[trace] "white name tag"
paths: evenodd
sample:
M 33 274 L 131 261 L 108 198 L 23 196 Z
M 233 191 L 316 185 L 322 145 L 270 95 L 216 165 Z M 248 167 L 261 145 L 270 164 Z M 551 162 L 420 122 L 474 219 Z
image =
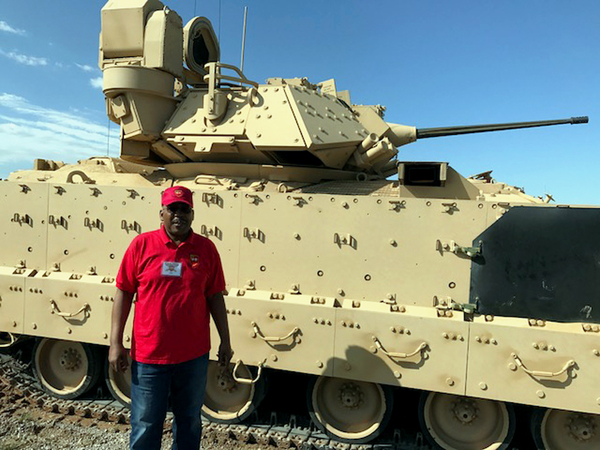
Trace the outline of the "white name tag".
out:
M 161 274 L 164 276 L 177 277 L 181 277 L 182 267 L 182 263 L 178 262 L 169 262 L 165 261 L 162 265 L 162 270 Z

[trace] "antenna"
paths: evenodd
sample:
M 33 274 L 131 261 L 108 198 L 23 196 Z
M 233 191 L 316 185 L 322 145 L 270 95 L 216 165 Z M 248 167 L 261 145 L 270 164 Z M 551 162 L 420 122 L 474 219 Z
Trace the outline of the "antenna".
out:
M 244 8 L 243 30 L 241 56 L 240 70 L 243 74 L 244 62 L 245 40 L 246 38 L 246 30 L 247 16 L 248 8 L 246 5 Z

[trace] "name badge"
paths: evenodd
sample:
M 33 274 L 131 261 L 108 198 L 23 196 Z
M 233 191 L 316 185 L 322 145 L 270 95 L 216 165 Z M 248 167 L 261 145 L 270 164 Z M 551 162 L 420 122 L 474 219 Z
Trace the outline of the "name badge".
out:
M 161 274 L 164 276 L 175 277 L 181 277 L 182 267 L 182 263 L 180 262 L 169 262 L 165 261 L 162 265 L 162 270 Z

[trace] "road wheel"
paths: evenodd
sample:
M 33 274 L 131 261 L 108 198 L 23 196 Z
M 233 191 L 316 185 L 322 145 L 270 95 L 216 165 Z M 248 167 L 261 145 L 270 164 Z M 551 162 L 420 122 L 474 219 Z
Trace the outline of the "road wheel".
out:
M 265 395 L 265 377 L 261 376 L 254 384 L 244 384 L 236 382 L 232 375 L 233 364 L 227 369 L 218 365 L 216 361 L 208 361 L 207 379 L 204 403 L 202 410 L 202 415 L 211 421 L 221 423 L 238 423 L 242 421 L 255 411 Z M 245 366 L 240 366 L 236 375 L 248 380 L 253 377 L 249 369 Z
M 391 388 L 374 383 L 319 376 L 310 383 L 307 395 L 307 402 L 310 415 L 316 426 L 330 437 L 343 442 L 357 444 L 367 443 L 379 436 L 386 426 L 391 416 L 393 405 L 393 397 Z
M 131 407 L 131 369 L 132 361 L 128 354 L 128 369 L 124 372 L 116 372 L 110 365 L 107 358 L 105 358 L 105 366 L 104 375 L 106 384 L 113 397 L 126 407 Z
M 64 399 L 71 399 L 79 397 L 94 385 L 100 376 L 101 366 L 98 353 L 91 345 L 75 342 L 43 338 L 36 342 L 33 353 L 33 365 L 34 373 L 44 390 L 53 396 Z
M 435 448 L 447 450 L 500 450 L 508 448 L 515 432 L 515 416 L 511 405 L 503 402 L 494 401 L 430 392 L 424 392 L 421 397 L 419 408 L 419 419 L 424 433 Z
M 600 416 L 596 415 L 549 409 L 539 409 L 534 412 L 532 416 L 532 433 L 534 441 L 538 449 L 543 450 L 591 450 L 600 448 Z

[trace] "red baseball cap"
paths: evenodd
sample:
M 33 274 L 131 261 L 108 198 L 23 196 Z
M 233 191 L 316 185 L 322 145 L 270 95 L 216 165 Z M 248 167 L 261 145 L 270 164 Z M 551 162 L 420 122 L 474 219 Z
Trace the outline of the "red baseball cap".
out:
M 187 204 L 193 208 L 192 191 L 186 187 L 180 186 L 174 186 L 169 188 L 168 188 L 163 192 L 161 204 L 164 206 L 179 202 Z

